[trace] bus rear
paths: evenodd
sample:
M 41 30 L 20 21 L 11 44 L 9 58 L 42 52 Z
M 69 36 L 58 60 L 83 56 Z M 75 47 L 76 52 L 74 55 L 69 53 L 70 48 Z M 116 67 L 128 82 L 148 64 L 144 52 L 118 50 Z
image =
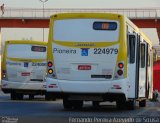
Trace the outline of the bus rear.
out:
M 23 98 L 23 94 L 32 94 L 32 96 L 38 94 L 45 94 L 46 89 L 45 88 L 44 78 L 46 74 L 46 64 L 47 66 L 46 59 L 47 46 L 45 42 L 28 41 L 7 41 L 5 44 L 5 49 L 3 57 L 2 80 L 2 88 L 3 92 L 7 93 L 11 93 L 11 99 L 21 99 Z
M 47 87 L 47 91 L 52 92 L 61 93 L 65 94 L 64 98 L 68 97 L 72 100 L 96 100 L 96 98 L 91 98 L 93 97 L 88 95 L 103 95 L 107 96 L 110 92 L 111 95 L 120 94 L 124 95 L 126 92 L 126 69 L 127 55 L 125 46 L 126 46 L 125 42 L 124 33 L 121 29 L 123 25 L 123 16 L 116 14 L 88 14 L 80 13 L 78 14 L 60 14 L 52 16 L 50 21 L 50 33 L 48 47 L 48 68 Z M 103 96 L 98 96 L 97 101 L 102 101 L 105 99 L 101 97 Z M 112 100 L 109 96 L 104 100 Z M 88 96 L 77 96 L 79 95 L 86 95 Z M 117 98 L 117 95 L 114 97 Z

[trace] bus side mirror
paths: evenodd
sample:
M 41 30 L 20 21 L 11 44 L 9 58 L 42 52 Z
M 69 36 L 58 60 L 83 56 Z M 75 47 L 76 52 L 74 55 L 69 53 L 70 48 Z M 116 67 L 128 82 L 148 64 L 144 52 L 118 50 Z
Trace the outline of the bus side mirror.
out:
M 129 34 L 129 61 L 131 64 L 135 63 L 135 50 L 136 46 L 135 48 L 136 42 L 136 36 L 133 34 Z

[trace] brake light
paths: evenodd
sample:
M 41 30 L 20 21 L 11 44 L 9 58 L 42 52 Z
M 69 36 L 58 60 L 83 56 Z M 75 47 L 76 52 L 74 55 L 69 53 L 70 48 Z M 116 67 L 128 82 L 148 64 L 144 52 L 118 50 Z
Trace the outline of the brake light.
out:
M 54 78 L 56 78 L 55 72 L 54 63 L 52 61 L 48 61 L 47 66 L 48 64 L 47 71 L 47 77 Z
M 2 73 L 5 74 L 6 74 L 6 70 L 2 70 Z
M 118 66 L 119 68 L 123 68 L 124 67 L 123 63 L 119 63 Z
M 123 73 L 123 71 L 122 70 L 118 70 L 117 72 L 120 77 Z
M 53 65 L 53 63 L 52 62 L 48 62 L 48 67 L 52 67 Z
M 125 66 L 124 61 L 119 61 L 117 64 L 114 77 L 116 79 L 123 79 L 124 77 L 124 68 Z

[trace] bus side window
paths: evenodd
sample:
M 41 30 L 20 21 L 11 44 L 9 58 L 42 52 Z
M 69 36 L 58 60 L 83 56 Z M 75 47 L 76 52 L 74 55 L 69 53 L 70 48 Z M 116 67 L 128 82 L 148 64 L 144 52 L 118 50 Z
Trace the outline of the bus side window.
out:
M 135 42 L 136 38 L 135 35 L 129 35 L 129 60 L 131 64 L 134 63 L 135 63 Z
M 140 48 L 141 50 L 141 58 L 140 56 L 141 60 L 141 68 L 144 68 L 145 66 L 145 44 L 141 44 Z

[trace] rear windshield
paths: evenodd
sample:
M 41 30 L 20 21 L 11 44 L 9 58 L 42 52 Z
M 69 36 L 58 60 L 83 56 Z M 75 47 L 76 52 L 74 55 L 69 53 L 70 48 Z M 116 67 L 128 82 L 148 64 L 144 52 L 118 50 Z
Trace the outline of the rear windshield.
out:
M 37 59 L 45 59 L 46 57 L 46 46 L 31 45 L 29 44 L 30 45 L 22 44 L 12 44 L 8 45 L 7 53 L 7 57 L 12 58 L 22 58 Z
M 64 20 L 58 20 L 54 21 L 54 25 L 53 30 L 54 28 L 53 40 L 60 41 L 65 41 L 82 42 L 114 42 L 118 41 L 119 37 L 119 21 L 114 20 L 96 19 L 68 19 Z

